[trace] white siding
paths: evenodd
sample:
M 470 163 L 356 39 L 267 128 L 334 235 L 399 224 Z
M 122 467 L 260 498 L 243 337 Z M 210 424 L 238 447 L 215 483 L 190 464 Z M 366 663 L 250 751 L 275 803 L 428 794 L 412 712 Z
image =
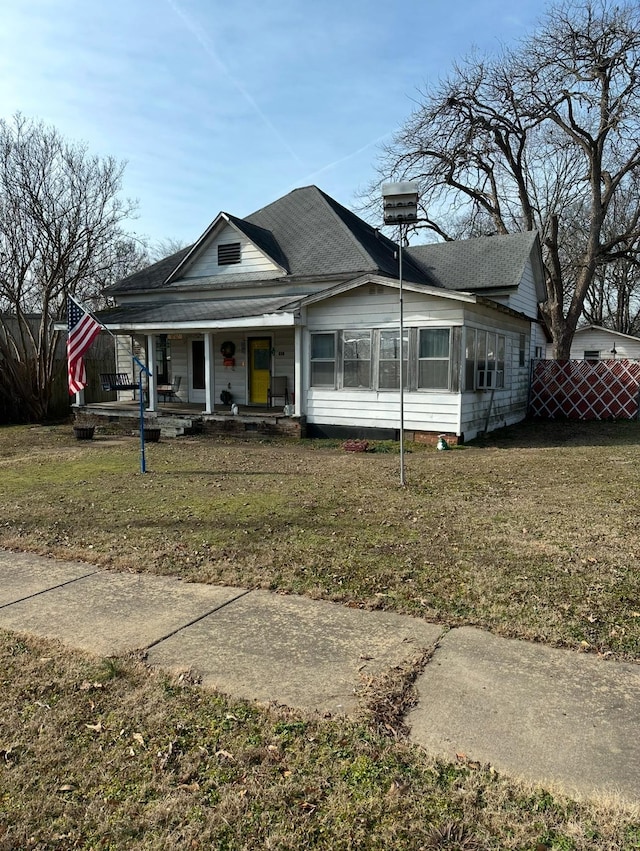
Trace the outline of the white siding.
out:
M 323 330 L 394 327 L 399 321 L 399 295 L 397 289 L 376 284 L 359 287 L 344 294 L 336 296 L 309 307 L 307 325 L 310 330 Z M 404 321 L 409 326 L 462 324 L 463 307 L 461 303 L 452 299 L 443 299 L 404 290 L 403 296 L 404 306 Z
M 516 292 L 510 295 L 506 305 L 516 311 L 522 313 L 530 318 L 535 319 L 538 314 L 538 308 L 534 275 L 532 264 L 530 259 L 528 259 L 521 279 Z
M 483 431 L 519 421 L 526 415 L 530 369 L 530 350 L 533 335 L 531 323 L 523 319 L 497 313 L 488 307 L 405 291 L 404 306 L 404 323 L 406 328 L 468 326 L 483 330 L 495 331 L 505 336 L 506 388 L 494 391 L 493 400 L 490 391 L 451 392 L 406 390 L 404 396 L 405 430 L 455 433 L 471 439 Z M 336 331 L 346 329 L 396 327 L 398 322 L 398 290 L 382 286 L 366 286 L 309 307 L 304 345 L 307 356 L 302 386 L 307 387 L 306 414 L 311 424 L 395 429 L 399 428 L 399 392 L 393 391 L 310 387 L 308 357 L 311 331 Z M 521 334 L 525 343 L 525 365 L 519 366 Z
M 512 291 L 507 294 L 490 294 L 489 298 L 518 312 L 523 314 L 531 319 L 535 319 L 538 314 L 538 306 L 533 269 L 530 259 L 528 259 L 522 277 L 516 290 Z
M 584 351 L 599 351 L 601 359 L 609 359 L 615 357 L 611 352 L 615 344 L 616 358 L 640 359 L 640 338 L 611 332 L 606 329 L 594 328 L 581 330 L 575 333 L 572 343 L 570 354 L 570 359 L 584 359 Z M 553 344 L 547 344 L 546 358 L 554 358 Z
M 309 387 L 310 381 L 308 361 L 310 331 L 328 331 L 363 328 L 368 329 L 397 327 L 399 320 L 399 295 L 397 289 L 372 283 L 308 307 L 304 345 L 306 368 L 303 375 L 303 387 L 307 388 L 305 413 L 309 422 L 325 425 L 399 429 L 399 392 L 386 390 Z M 430 431 L 454 433 L 459 432 L 460 393 L 441 391 L 404 391 L 404 422 L 406 431 Z M 463 324 L 463 305 L 458 301 L 404 291 L 404 323 L 406 327 L 447 327 Z
M 280 273 L 279 268 L 244 235 L 230 225 L 227 225 L 216 233 L 214 238 L 204 246 L 200 250 L 196 257 L 183 272 L 180 277 L 187 279 L 209 276 L 272 272 L 276 274 Z M 241 247 L 241 262 L 237 264 L 218 266 L 218 245 L 228 243 L 239 243 Z
M 518 422 L 526 417 L 531 366 L 530 364 L 531 340 L 536 332 L 532 332 L 531 323 L 512 317 L 503 317 L 499 320 L 485 311 L 467 311 L 467 326 L 495 332 L 505 335 L 505 387 L 494 390 L 468 390 L 462 394 L 461 417 L 461 432 L 466 440 L 470 440 L 487 430 L 488 431 Z M 520 366 L 520 334 L 525 334 L 525 365 Z
M 389 391 L 340 390 L 335 392 L 327 388 L 310 388 L 307 397 L 307 418 L 309 422 L 326 425 L 386 428 L 399 429 L 399 392 Z M 459 412 L 459 394 L 450 393 L 404 392 L 404 424 L 406 430 L 458 432 Z

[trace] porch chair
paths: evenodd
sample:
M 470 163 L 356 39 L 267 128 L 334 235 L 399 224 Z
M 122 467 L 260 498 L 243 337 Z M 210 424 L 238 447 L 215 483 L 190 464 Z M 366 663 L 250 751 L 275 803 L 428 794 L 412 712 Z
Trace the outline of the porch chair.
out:
M 270 383 L 268 390 L 268 403 L 269 407 L 274 407 L 274 399 L 279 398 L 283 398 L 285 406 L 289 404 L 289 398 L 287 382 L 287 376 L 271 376 Z
M 167 385 L 159 385 L 157 389 L 158 395 L 163 397 L 163 401 L 170 401 L 177 398 L 177 397 L 181 382 L 181 376 L 178 375 L 173 377 L 171 384 Z

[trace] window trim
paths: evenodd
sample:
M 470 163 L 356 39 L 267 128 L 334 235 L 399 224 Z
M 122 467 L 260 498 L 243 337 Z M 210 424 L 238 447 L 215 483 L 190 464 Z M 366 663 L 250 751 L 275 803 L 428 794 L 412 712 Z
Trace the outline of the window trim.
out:
M 499 331 L 480 328 L 472 326 L 466 326 L 465 353 L 465 392 L 493 390 L 503 390 L 507 388 L 507 364 L 506 360 L 507 344 L 507 334 Z M 473 336 L 473 374 L 472 387 L 468 386 L 469 382 L 469 370 L 467 365 L 471 363 L 471 359 L 467 357 L 470 336 Z M 478 358 L 481 345 L 484 340 L 484 354 L 482 359 Z M 489 359 L 489 353 L 493 348 L 493 356 Z M 484 366 L 479 366 L 480 362 L 484 362 Z M 492 343 L 489 338 L 493 337 Z M 493 364 L 491 369 L 489 363 Z
M 455 326 L 423 326 L 417 328 L 415 351 L 415 360 L 417 369 L 415 389 L 422 392 L 451 392 L 452 382 L 453 356 L 453 345 L 454 335 L 453 330 Z M 447 331 L 448 341 L 448 354 L 446 358 L 442 357 L 420 357 L 420 339 L 423 332 L 429 332 L 431 331 Z M 447 382 L 446 387 L 421 386 L 420 382 L 420 364 L 427 361 L 434 362 L 447 362 Z
M 368 328 L 357 329 L 355 328 L 346 328 L 339 331 L 340 349 L 341 355 L 339 371 L 341 389 L 359 391 L 373 390 L 375 358 L 375 338 L 374 329 Z M 345 334 L 369 334 L 369 359 L 346 358 L 346 345 Z M 345 383 L 345 363 L 358 363 L 369 363 L 369 383 L 366 385 L 353 385 Z
M 395 387 L 385 387 L 380 384 L 380 363 L 397 363 L 399 368 L 400 358 L 380 358 L 383 334 L 393 334 L 399 338 L 400 334 L 400 327 L 374 329 L 373 339 L 375 346 L 374 352 L 375 360 L 375 370 L 372 376 L 372 385 L 370 389 L 380 392 L 400 393 L 400 381 Z M 406 325 L 403 329 L 403 339 L 401 343 L 402 353 L 404 357 L 404 342 L 406 338 L 407 353 L 403 360 L 404 392 L 411 390 L 413 384 L 411 372 L 412 359 L 412 328 Z
M 311 331 L 309 342 L 309 388 L 337 389 L 337 366 L 338 362 L 337 339 L 338 331 Z M 333 340 L 333 358 L 313 357 L 313 338 L 318 336 L 331 337 Z M 313 382 L 313 366 L 317 363 L 333 363 L 333 383 L 322 384 Z

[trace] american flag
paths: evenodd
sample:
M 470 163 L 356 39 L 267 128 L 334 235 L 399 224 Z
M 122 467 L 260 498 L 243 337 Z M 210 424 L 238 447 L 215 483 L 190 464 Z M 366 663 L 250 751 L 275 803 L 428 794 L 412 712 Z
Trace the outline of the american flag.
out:
M 101 325 L 88 314 L 73 298 L 69 297 L 67 306 L 68 314 L 68 330 L 67 349 L 69 393 L 74 394 L 83 389 L 87 384 L 86 373 L 83 357 L 93 341 L 102 329 Z

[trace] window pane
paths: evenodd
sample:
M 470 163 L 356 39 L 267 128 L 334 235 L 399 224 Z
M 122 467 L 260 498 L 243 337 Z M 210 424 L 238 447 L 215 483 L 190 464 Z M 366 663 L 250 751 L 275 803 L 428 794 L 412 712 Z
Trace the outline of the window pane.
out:
M 343 387 L 370 387 L 371 367 L 371 334 L 369 330 L 360 331 L 344 330 L 343 335 Z
M 379 355 L 379 371 L 378 386 L 382 389 L 399 389 L 399 365 L 400 337 L 399 330 L 384 330 L 380 332 Z M 409 336 L 408 329 L 403 329 L 403 349 L 404 353 L 403 364 L 403 383 L 406 389 L 408 385 L 408 364 L 407 360 L 408 354 Z
M 466 329 L 465 373 L 465 390 L 473 390 L 475 386 L 475 366 L 476 344 L 476 329 Z
M 344 361 L 344 368 L 343 387 L 370 387 L 370 361 Z
M 477 370 L 486 370 L 487 346 L 487 332 L 481 331 L 477 331 Z
M 311 363 L 311 384 L 314 386 L 327 386 L 334 387 L 335 383 L 334 378 L 334 361 L 317 361 Z
M 380 359 L 399 359 L 399 333 L 395 331 L 380 331 Z
M 449 358 L 449 338 L 450 334 L 449 329 L 421 329 L 420 334 L 419 358 Z
M 385 361 L 380 361 L 379 368 L 379 387 L 383 389 L 399 389 L 399 360 L 394 361 L 390 360 Z
M 497 335 L 493 333 L 487 333 L 487 363 L 486 368 L 489 370 L 496 370 L 496 343 Z
M 335 355 L 335 336 L 332 332 L 328 334 L 311 334 L 311 359 L 324 358 L 333 359 Z
M 449 360 L 421 360 L 419 363 L 419 387 L 430 389 L 448 389 L 449 383 Z
M 497 357 L 497 366 L 498 370 L 504 371 L 505 363 L 505 337 L 501 335 L 498 336 Z
M 371 335 L 369 331 L 343 331 L 344 351 L 344 360 L 370 360 L 371 356 Z

